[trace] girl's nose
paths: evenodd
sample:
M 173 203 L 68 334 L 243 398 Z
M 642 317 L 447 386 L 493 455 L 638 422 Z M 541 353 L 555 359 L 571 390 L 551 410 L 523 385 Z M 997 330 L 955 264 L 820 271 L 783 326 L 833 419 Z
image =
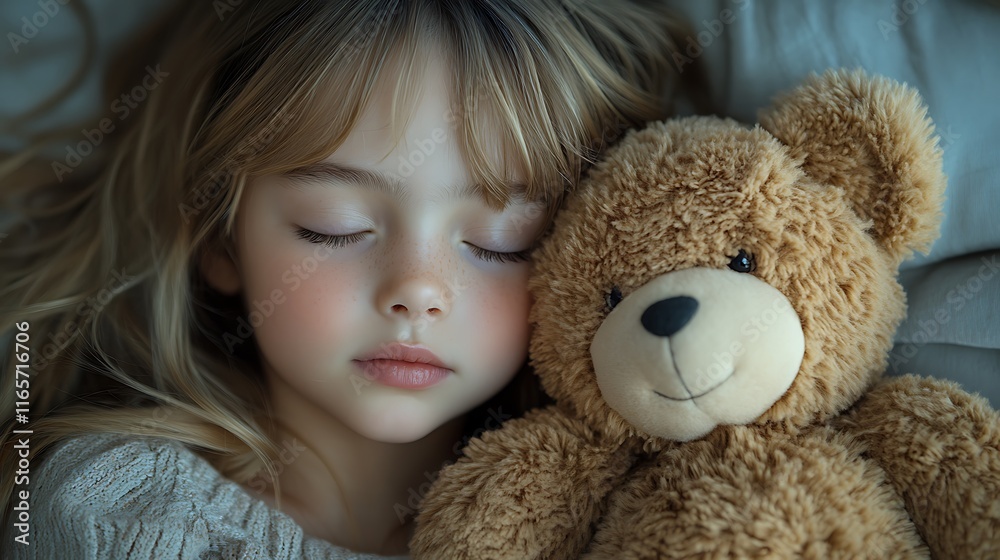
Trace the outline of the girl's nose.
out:
M 430 317 L 436 317 L 441 316 L 444 312 L 443 308 L 447 308 L 447 303 L 442 300 L 429 299 L 426 303 L 420 300 L 428 299 L 418 296 L 411 298 L 403 298 L 409 303 L 396 303 L 391 306 L 390 310 L 390 314 L 401 314 L 414 319 L 418 318 L 420 315 L 425 314 Z
M 405 276 L 387 279 L 380 294 L 377 304 L 382 314 L 393 319 L 404 319 L 418 325 L 441 319 L 448 315 L 455 296 L 445 279 L 427 270 L 413 271 Z
M 436 282 L 417 279 L 412 279 L 401 283 L 394 296 L 386 299 L 380 305 L 383 314 L 392 319 L 408 322 L 416 328 L 421 329 L 431 323 L 446 317 L 450 309 L 450 302 L 446 294 L 436 286 Z

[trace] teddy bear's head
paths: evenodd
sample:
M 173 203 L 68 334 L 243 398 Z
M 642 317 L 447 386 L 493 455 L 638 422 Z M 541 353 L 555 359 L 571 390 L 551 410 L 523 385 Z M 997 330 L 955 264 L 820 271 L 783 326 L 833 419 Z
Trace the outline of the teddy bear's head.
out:
M 619 441 L 640 437 L 648 448 L 701 437 L 721 425 L 764 423 L 793 427 L 824 420 L 850 406 L 883 373 L 895 329 L 905 314 L 905 296 L 896 279 L 899 265 L 914 249 L 925 250 L 936 235 L 945 180 L 933 130 L 916 93 L 886 79 L 839 71 L 812 78 L 760 115 L 762 125 L 753 128 L 715 117 L 694 117 L 659 123 L 631 132 L 596 165 L 556 219 L 553 233 L 536 252 L 533 294 L 531 357 L 546 391 L 575 414 Z

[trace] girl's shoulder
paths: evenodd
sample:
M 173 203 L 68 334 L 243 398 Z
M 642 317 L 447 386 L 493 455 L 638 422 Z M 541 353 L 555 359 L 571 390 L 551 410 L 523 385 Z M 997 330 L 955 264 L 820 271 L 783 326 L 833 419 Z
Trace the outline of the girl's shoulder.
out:
M 241 486 L 221 475 L 210 463 L 180 442 L 167 439 L 105 434 L 89 434 L 68 439 L 54 447 L 37 468 L 29 495 L 32 540 L 28 546 L 15 545 L 2 556 L 6 558 L 208 558 L 225 557 L 247 559 L 359 559 L 379 557 L 356 554 L 305 534 L 292 518 L 247 493 Z
M 36 491 L 41 499 L 53 499 L 78 508 L 81 504 L 91 513 L 107 513 L 136 507 L 138 497 L 145 496 L 150 503 L 146 506 L 168 504 L 198 494 L 199 489 L 211 488 L 224 478 L 203 459 L 182 444 L 169 439 L 102 433 L 93 433 L 70 438 L 56 445 L 38 467 Z

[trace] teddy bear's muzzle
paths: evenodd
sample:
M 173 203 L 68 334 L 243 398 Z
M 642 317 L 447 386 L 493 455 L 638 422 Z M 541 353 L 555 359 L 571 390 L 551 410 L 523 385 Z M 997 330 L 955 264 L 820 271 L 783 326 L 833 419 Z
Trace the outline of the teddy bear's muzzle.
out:
M 721 424 L 750 424 L 775 403 L 794 382 L 804 355 L 804 338 L 800 318 L 782 293 L 753 275 L 707 268 L 694 268 L 661 275 L 626 296 L 606 317 L 592 340 L 591 353 L 597 379 L 604 400 L 626 420 L 651 436 L 683 441 L 699 438 Z

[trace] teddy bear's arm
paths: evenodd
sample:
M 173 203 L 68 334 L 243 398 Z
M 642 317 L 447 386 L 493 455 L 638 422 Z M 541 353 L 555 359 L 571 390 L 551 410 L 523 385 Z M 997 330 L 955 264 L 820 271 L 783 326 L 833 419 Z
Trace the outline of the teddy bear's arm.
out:
M 858 406 L 840 420 L 840 427 L 854 434 L 866 444 L 869 457 L 879 463 L 886 473 L 890 482 L 901 495 L 916 526 L 935 556 L 942 558 L 992 558 L 1000 556 L 1000 415 L 981 397 L 970 395 L 951 382 L 911 376 L 886 379 L 868 393 Z
M 438 560 L 547 559 L 578 558 L 590 539 L 594 524 L 602 513 L 604 499 L 614 484 L 632 465 L 629 450 L 615 448 L 599 440 L 595 433 L 578 420 L 570 418 L 554 406 L 505 423 L 504 427 L 469 442 L 463 458 L 443 470 L 421 505 L 416 531 L 410 545 L 413 558 Z

